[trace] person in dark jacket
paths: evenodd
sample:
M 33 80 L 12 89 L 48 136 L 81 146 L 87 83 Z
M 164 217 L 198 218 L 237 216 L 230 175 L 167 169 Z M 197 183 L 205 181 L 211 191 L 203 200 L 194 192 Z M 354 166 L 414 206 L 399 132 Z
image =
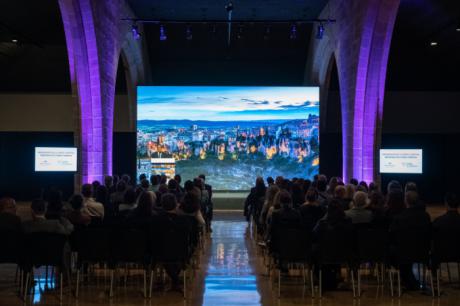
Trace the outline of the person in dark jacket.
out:
M 459 200 L 455 193 L 446 193 L 445 198 L 446 213 L 440 216 L 434 220 L 432 226 L 434 231 L 442 231 L 455 232 L 460 233 L 460 215 L 458 210 L 459 204 Z

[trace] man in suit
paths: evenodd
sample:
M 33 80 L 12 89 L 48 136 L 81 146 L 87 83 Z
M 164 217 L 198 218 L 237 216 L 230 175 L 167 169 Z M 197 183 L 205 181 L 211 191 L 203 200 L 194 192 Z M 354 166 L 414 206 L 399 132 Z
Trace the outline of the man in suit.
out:
M 437 231 L 460 232 L 460 215 L 458 210 L 459 204 L 459 200 L 454 193 L 447 193 L 445 196 L 445 200 L 446 212 L 444 215 L 440 216 L 433 221 L 433 231 Z
M 21 223 L 21 219 L 16 215 L 16 204 L 14 198 L 5 197 L 0 199 L 0 231 L 22 231 Z
M 213 216 L 213 207 L 212 196 L 213 192 L 212 190 L 212 186 L 208 184 L 206 184 L 206 179 L 204 174 L 200 174 L 199 176 L 203 181 L 206 192 L 207 190 L 208 196 L 208 202 L 207 207 L 206 216 L 204 216 L 207 224 L 207 231 L 212 233 L 211 224 Z
M 23 229 L 25 233 L 44 232 L 61 234 L 68 235 L 73 231 L 73 226 L 66 218 L 54 219 L 49 220 L 45 218 L 46 208 L 46 202 L 40 199 L 32 200 L 31 208 L 32 212 L 32 220 L 23 223 Z

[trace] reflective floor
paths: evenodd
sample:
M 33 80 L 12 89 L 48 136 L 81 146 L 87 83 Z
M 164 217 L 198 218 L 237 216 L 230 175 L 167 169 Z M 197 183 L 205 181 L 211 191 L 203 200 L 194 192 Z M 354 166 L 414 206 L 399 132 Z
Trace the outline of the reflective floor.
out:
M 260 295 L 257 289 L 256 274 L 254 270 L 249 264 L 249 257 L 248 250 L 245 243 L 245 236 L 247 228 L 247 224 L 244 220 L 238 221 L 215 221 L 213 224 L 212 240 L 210 245 L 211 249 L 211 256 L 209 262 L 205 279 L 205 289 L 203 301 L 203 305 L 250 305 L 252 306 L 261 305 L 260 299 Z
M 177 306 L 214 305 L 262 305 L 266 306 L 279 305 L 329 305 L 333 306 L 352 305 L 368 305 L 391 306 L 409 305 L 432 306 L 444 305 L 449 306 L 460 305 L 460 284 L 456 265 L 452 265 L 450 270 L 452 282 L 448 282 L 447 268 L 443 266 L 442 286 L 443 294 L 441 298 L 432 298 L 429 292 L 416 291 L 404 292 L 402 298 L 390 298 L 388 286 L 384 288 L 378 287 L 372 277 L 363 277 L 363 296 L 359 299 L 353 299 L 351 291 L 346 289 L 332 292 L 324 292 L 324 297 L 320 299 L 311 297 L 308 287 L 304 287 L 302 277 L 293 270 L 290 275 L 284 275 L 281 290 L 281 299 L 277 298 L 277 285 L 275 276 L 270 278 L 264 265 L 261 253 L 251 236 L 251 231 L 241 216 L 241 212 L 217 212 L 213 224 L 213 233 L 206 238 L 205 249 L 200 258 L 199 267 L 188 280 L 187 298 L 185 301 L 179 292 L 168 292 L 166 287 L 155 287 L 151 299 L 145 299 L 142 294 L 143 282 L 142 271 L 132 270 L 125 282 L 124 269 L 118 269 L 113 300 L 108 297 L 108 278 L 102 273 L 80 286 L 80 299 L 76 300 L 72 293 L 65 287 L 63 302 L 59 303 L 59 291 L 55 289 L 54 281 L 46 280 L 42 271 L 37 271 L 34 295 L 30 295 L 25 304 L 17 295 L 17 286 L 14 282 L 16 269 L 14 265 L 0 265 L 0 306 L 21 305 L 65 305 L 82 306 L 105 305 L 142 305 L 146 306 L 161 305 Z M 439 210 L 431 214 L 439 214 Z

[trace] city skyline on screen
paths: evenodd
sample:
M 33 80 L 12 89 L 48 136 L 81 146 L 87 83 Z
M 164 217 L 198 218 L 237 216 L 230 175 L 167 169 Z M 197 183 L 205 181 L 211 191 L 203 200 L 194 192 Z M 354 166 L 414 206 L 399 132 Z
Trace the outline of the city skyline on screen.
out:
M 262 87 L 240 86 L 138 86 L 138 113 L 137 120 L 180 120 L 237 121 L 278 120 L 285 120 L 305 118 L 306 114 L 319 115 L 319 87 Z

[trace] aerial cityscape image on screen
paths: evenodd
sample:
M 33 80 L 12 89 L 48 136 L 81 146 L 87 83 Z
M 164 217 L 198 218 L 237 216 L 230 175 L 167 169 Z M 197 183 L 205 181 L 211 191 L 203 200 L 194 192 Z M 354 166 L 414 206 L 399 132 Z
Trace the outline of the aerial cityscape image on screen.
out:
M 249 190 L 254 184 L 257 176 L 274 176 L 311 178 L 318 173 L 319 163 L 319 87 L 313 87 L 184 86 L 138 86 L 137 131 L 137 175 L 144 173 L 148 177 L 153 174 L 164 174 L 169 178 L 179 173 L 184 181 L 191 179 L 203 173 L 216 190 Z

